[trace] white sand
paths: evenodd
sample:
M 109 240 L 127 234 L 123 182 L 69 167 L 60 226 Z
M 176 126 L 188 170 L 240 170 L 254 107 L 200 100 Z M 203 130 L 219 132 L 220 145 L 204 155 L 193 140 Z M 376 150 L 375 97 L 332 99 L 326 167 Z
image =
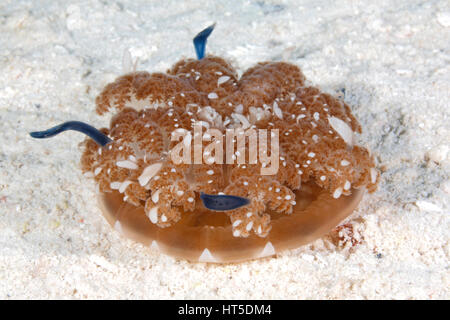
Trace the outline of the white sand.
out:
M 17 298 L 266 298 L 297 299 L 310 298 L 331 299 L 342 298 L 449 299 L 450 117 L 450 3 L 446 1 L 369 1 L 249 1 L 239 4 L 223 1 L 207 1 L 205 6 L 198 1 L 165 1 L 166 6 L 133 0 L 123 0 L 115 4 L 97 1 L 33 1 L 4 1 L 0 5 L 0 189 L 0 299 Z M 29 131 L 47 128 L 64 121 L 76 119 L 101 127 L 110 121 L 95 114 L 94 99 L 104 85 L 121 73 L 123 51 L 128 47 L 134 58 L 139 57 L 139 70 L 164 71 L 181 57 L 195 57 L 191 39 L 200 30 L 216 20 L 217 26 L 208 43 L 207 52 L 229 58 L 241 72 L 261 60 L 284 60 L 298 64 L 309 80 L 332 94 L 345 87 L 345 98 L 365 130 L 359 141 L 372 150 L 382 171 L 382 182 L 376 194 L 366 196 L 349 221 L 364 241 L 353 249 L 336 247 L 326 238 L 303 248 L 283 253 L 274 258 L 233 265 L 194 264 L 162 255 L 141 245 L 122 238 L 107 224 L 97 206 L 94 182 L 82 176 L 78 165 L 80 154 L 77 145 L 85 138 L 80 133 L 66 133 L 52 139 L 37 141 L 28 136 Z

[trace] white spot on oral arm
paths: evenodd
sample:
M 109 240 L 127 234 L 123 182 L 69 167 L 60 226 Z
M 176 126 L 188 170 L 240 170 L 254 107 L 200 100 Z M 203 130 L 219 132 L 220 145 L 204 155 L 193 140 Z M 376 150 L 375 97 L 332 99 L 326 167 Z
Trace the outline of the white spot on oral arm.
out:
M 112 182 L 110 184 L 110 188 L 114 190 L 118 190 L 120 187 L 122 183 L 117 181 Z
M 218 78 L 217 83 L 218 86 L 228 81 L 231 78 L 228 76 L 222 76 Z
M 243 104 L 240 104 L 236 106 L 234 110 L 235 113 L 242 114 L 243 112 Z
M 344 190 L 349 190 L 351 186 L 351 184 L 347 179 L 344 186 Z
M 240 122 L 242 125 L 242 129 L 247 129 L 251 125 L 248 119 L 243 115 L 239 113 L 232 113 L 231 117 L 237 122 Z
M 208 98 L 211 99 L 217 99 L 218 97 L 217 93 L 213 92 L 212 92 L 208 94 Z
M 96 176 L 102 171 L 102 167 L 97 167 L 94 172 L 94 176 Z
M 123 193 L 126 189 L 132 182 L 132 181 L 127 180 L 123 182 L 122 182 L 118 190 L 119 190 L 120 193 Z
M 276 116 L 280 119 L 283 119 L 283 115 L 281 110 L 278 105 L 276 101 L 275 101 L 273 105 L 273 111 Z
M 158 207 L 156 206 L 154 207 L 152 207 L 148 213 L 148 216 L 151 222 L 155 224 L 158 222 Z
M 317 122 L 320 118 L 320 116 L 318 112 L 315 112 L 313 116 L 313 117 Z
M 354 134 L 352 130 L 348 124 L 342 120 L 336 117 L 332 116 L 327 118 L 331 126 L 341 137 L 349 146 L 353 146 L 354 144 Z
M 342 188 L 340 187 L 336 189 L 333 194 L 333 198 L 338 199 L 342 194 Z
M 162 163 L 155 163 L 153 164 L 148 166 L 144 169 L 142 173 L 138 178 L 139 183 L 141 186 L 145 186 L 150 180 L 151 179 L 158 173 L 162 166 Z
M 297 124 L 301 118 L 302 119 L 306 117 L 307 116 L 303 114 L 299 114 L 296 119 Z
M 151 197 L 152 201 L 156 204 L 159 200 L 159 195 L 161 191 L 160 189 L 156 191 L 157 192 L 152 193 Z

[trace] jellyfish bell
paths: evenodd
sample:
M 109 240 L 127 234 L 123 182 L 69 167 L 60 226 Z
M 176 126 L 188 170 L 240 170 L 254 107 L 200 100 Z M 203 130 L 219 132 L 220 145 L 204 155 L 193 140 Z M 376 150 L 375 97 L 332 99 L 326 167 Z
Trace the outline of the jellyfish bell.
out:
M 142 206 L 137 207 L 123 201 L 120 192 L 104 193 L 99 196 L 100 207 L 107 221 L 124 236 L 134 240 L 168 255 L 194 262 L 229 263 L 268 257 L 285 250 L 297 248 L 313 241 L 325 235 L 354 211 L 364 194 L 364 189 L 354 189 L 350 196 L 345 196 L 335 199 L 325 190 L 312 183 L 304 185 L 296 194 L 297 203 L 290 215 L 282 215 L 270 211 L 272 229 L 266 237 L 262 237 L 252 234 L 247 237 L 237 237 L 233 235 L 232 224 L 226 213 L 209 210 L 199 203 L 193 212 L 182 212 L 182 218 L 175 224 L 166 228 L 161 228 L 151 222 L 147 217 Z
M 379 178 L 374 161 L 368 150 L 355 144 L 353 134 L 361 132 L 361 127 L 345 103 L 334 97 L 306 84 L 304 75 L 297 66 L 282 62 L 263 62 L 248 70 L 239 77 L 233 67 L 222 58 L 204 54 L 206 39 L 212 32 L 212 26 L 199 33 L 194 42 L 198 59 L 181 60 L 165 73 L 132 72 L 124 75 L 107 85 L 96 99 L 97 114 L 114 113 L 109 128 L 96 129 L 91 126 L 72 121 L 45 131 L 30 134 L 36 138 L 46 138 L 68 130 L 77 130 L 90 136 L 82 144 L 81 170 L 92 174 L 98 186 L 99 204 L 106 219 L 115 229 L 124 235 L 167 254 L 192 261 L 226 263 L 265 257 L 306 244 L 328 233 L 355 209 L 365 191 L 373 192 L 376 188 Z M 205 147 L 211 139 L 202 131 L 194 132 L 198 124 L 205 129 L 214 129 L 222 135 L 229 129 L 277 130 L 277 134 L 269 136 L 263 143 L 267 148 L 259 149 L 258 159 L 267 159 L 276 152 L 277 172 L 262 174 L 268 162 L 246 163 L 210 163 L 211 151 Z M 191 133 L 181 139 L 187 146 L 201 135 L 200 146 L 193 145 L 191 157 L 200 149 L 200 163 L 174 163 L 169 155 L 177 142 L 171 140 L 172 133 L 181 131 Z M 243 144 L 248 149 L 253 148 L 250 138 Z

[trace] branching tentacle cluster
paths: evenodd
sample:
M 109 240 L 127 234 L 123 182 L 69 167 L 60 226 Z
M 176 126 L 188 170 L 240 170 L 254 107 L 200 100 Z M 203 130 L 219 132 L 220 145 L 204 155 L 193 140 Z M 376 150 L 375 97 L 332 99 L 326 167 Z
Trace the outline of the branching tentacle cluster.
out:
M 251 200 L 250 205 L 228 212 L 235 236 L 246 237 L 252 233 L 264 238 L 270 231 L 270 213 L 291 214 L 295 203 L 295 191 L 301 188 L 301 184 L 311 180 L 337 198 L 351 193 L 352 188 L 365 188 L 374 192 L 379 178 L 373 159 L 366 148 L 354 145 L 353 134 L 362 132 L 360 126 L 345 103 L 330 95 L 305 84 L 305 77 L 297 66 L 281 62 L 260 63 L 245 72 L 240 79 L 229 63 L 218 57 L 208 56 L 200 60 L 189 59 L 178 62 L 166 73 L 137 72 L 126 74 L 107 86 L 96 99 L 98 113 L 117 112 L 112 118 L 110 128 L 100 130 L 113 140 L 103 149 L 89 138 L 83 143 L 84 151 L 81 161 L 83 171 L 93 174 L 101 192 L 117 191 L 123 194 L 123 199 L 136 206 L 144 206 L 149 219 L 162 228 L 177 223 L 181 216 L 194 210 L 201 192 L 212 194 L 222 193 L 246 197 Z M 261 164 L 174 164 L 168 154 L 177 142 L 170 139 L 175 130 L 193 131 L 195 124 L 201 124 L 205 130 L 215 128 L 224 133 L 230 128 L 279 129 L 279 170 L 274 176 L 260 175 Z M 203 147 L 212 142 L 203 140 Z

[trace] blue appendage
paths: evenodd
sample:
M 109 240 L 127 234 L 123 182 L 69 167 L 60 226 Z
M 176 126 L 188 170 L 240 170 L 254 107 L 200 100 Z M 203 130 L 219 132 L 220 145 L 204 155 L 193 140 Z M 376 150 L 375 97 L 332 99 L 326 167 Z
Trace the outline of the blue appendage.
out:
M 229 195 L 214 195 L 206 194 L 202 192 L 200 195 L 200 197 L 205 207 L 208 209 L 216 211 L 227 211 L 236 209 L 249 204 L 250 200 L 246 198 L 237 196 Z
M 193 40 L 195 49 L 196 51 L 197 57 L 199 60 L 203 58 L 205 54 L 206 43 L 207 39 L 212 32 L 215 26 L 215 24 L 213 24 L 202 31 L 196 35 L 196 36 Z
M 93 139 L 98 145 L 104 146 L 112 141 L 109 137 L 104 134 L 97 129 L 85 123 L 78 121 L 69 121 L 44 131 L 31 132 L 30 136 L 34 138 L 48 138 L 56 135 L 62 132 L 69 130 L 73 130 L 81 132 L 87 135 Z

